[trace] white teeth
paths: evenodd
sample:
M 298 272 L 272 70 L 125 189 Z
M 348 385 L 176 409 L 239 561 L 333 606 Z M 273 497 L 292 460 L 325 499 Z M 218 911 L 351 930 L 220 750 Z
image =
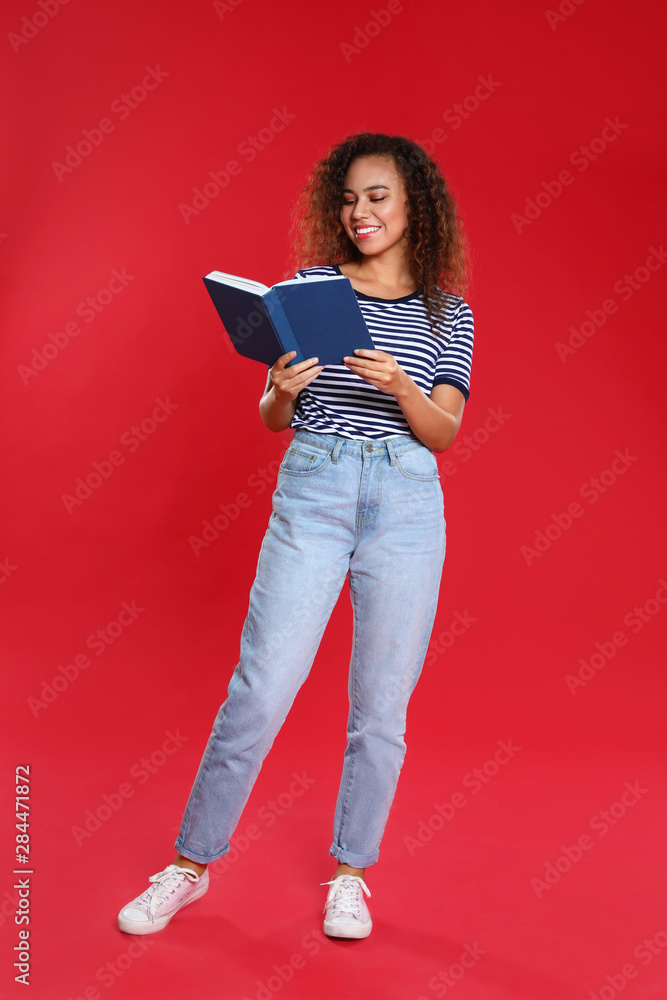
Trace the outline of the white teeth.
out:
M 376 227 L 356 228 L 355 232 L 360 235 L 369 233 L 377 231 L 380 227 L 378 226 Z

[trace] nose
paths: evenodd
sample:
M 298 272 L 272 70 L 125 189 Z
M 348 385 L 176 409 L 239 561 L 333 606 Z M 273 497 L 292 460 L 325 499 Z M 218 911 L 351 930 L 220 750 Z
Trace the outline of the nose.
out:
M 368 209 L 361 200 L 358 200 L 355 205 L 351 214 L 353 220 L 366 217 L 368 216 Z

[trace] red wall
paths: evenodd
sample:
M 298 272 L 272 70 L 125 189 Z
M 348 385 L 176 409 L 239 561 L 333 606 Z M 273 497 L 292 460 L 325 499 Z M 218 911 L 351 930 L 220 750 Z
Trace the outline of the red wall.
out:
M 264 369 L 231 353 L 200 277 L 216 267 L 271 283 L 286 276 L 288 213 L 311 165 L 334 142 L 359 129 L 403 133 L 430 145 L 457 195 L 473 249 L 475 348 L 471 391 L 458 441 L 441 460 L 449 547 L 434 643 L 412 710 L 441 749 L 493 745 L 508 736 L 546 753 L 609 745 L 659 747 L 664 734 L 664 637 L 667 593 L 664 528 L 664 153 L 661 141 L 663 6 L 564 1 L 558 9 L 528 2 L 451 4 L 430 0 L 303 5 L 234 0 L 224 3 L 114 3 L 7 0 L 2 15 L 4 135 L 0 254 L 3 293 L 0 366 L 2 425 L 2 656 L 11 714 L 3 730 L 11 766 L 27 757 L 58 776 L 58 756 L 78 746 L 82 757 L 117 753 L 120 733 L 142 731 L 151 746 L 171 724 L 193 734 L 189 775 L 236 660 L 240 628 L 270 505 L 270 483 L 289 434 L 272 435 L 257 415 Z M 350 639 L 347 596 L 343 596 L 294 722 L 304 727 L 329 695 L 342 713 Z M 226 530 L 195 555 L 191 541 L 224 506 L 230 518 Z M 90 495 L 75 504 L 66 498 L 97 469 Z

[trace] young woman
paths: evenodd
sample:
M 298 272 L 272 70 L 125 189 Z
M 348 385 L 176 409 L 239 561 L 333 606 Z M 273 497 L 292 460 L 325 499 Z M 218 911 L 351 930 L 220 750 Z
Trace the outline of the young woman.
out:
M 371 931 L 365 870 L 375 862 L 404 758 L 407 705 L 422 668 L 434 620 L 445 550 L 443 500 L 435 455 L 452 446 L 468 398 L 473 336 L 472 311 L 458 292 L 466 290 L 466 251 L 455 204 L 438 167 L 420 146 L 403 137 L 364 133 L 348 137 L 317 164 L 301 197 L 296 230 L 301 249 L 299 279 L 342 274 L 350 279 L 376 349 L 356 351 L 340 365 L 322 367 L 316 357 L 286 368 L 294 354 L 282 355 L 270 369 L 259 411 L 270 430 L 296 429 L 282 463 L 241 638 L 240 656 L 199 766 L 176 842 L 177 859 L 150 879 L 151 886 L 121 910 L 118 923 L 125 933 L 146 934 L 162 930 L 178 910 L 201 896 L 208 888 L 207 864 L 224 856 L 263 761 L 311 667 L 323 633 L 347 574 L 355 616 L 350 668 L 348 735 L 330 852 L 337 862 L 326 899 L 324 929 L 329 936 L 363 938 Z

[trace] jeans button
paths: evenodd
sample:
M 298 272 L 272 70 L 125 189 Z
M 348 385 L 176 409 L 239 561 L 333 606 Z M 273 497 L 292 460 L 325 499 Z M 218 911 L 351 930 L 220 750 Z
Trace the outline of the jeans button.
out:
M 373 448 L 373 447 L 370 443 L 366 445 L 366 449 L 368 452 L 372 452 Z

